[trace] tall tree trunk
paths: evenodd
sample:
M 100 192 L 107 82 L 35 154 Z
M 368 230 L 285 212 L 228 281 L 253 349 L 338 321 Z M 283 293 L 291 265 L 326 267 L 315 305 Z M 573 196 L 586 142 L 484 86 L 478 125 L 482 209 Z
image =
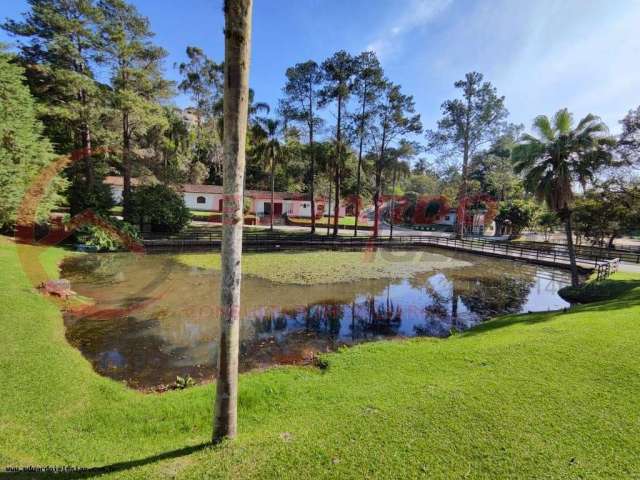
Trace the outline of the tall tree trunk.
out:
M 125 111 L 122 116 L 122 126 L 123 142 L 122 155 L 123 177 L 123 191 L 122 195 L 123 213 L 124 220 L 130 221 L 132 217 L 131 204 L 132 197 L 131 180 L 131 154 L 130 150 L 131 146 L 131 136 L 129 128 L 129 114 Z
M 329 177 L 329 190 L 328 201 L 327 222 L 327 235 L 329 235 L 330 231 L 330 227 L 332 215 L 331 211 L 332 203 L 331 205 L 332 199 L 332 184 L 330 176 Z
M 395 192 L 397 176 L 397 169 L 394 169 L 393 175 L 392 186 L 391 212 L 390 215 L 390 234 L 389 238 L 392 239 L 393 237 L 394 222 L 395 204 Z
M 342 148 L 341 131 L 342 98 L 338 98 L 337 126 L 336 137 L 336 154 L 335 177 L 335 198 L 333 234 L 334 236 L 338 236 L 339 211 L 340 197 L 340 169 Z
M 339 215 L 340 205 L 340 188 L 341 174 L 339 166 L 337 164 L 336 168 L 335 181 L 336 186 L 334 194 L 334 216 L 333 235 L 338 236 Z
M 89 127 L 85 122 L 81 127 L 82 147 L 84 160 L 86 181 L 88 191 L 93 191 L 95 179 L 93 164 L 91 156 L 92 152 L 91 135 Z
M 80 88 L 77 96 L 82 106 L 82 121 L 80 127 L 80 133 L 82 148 L 82 155 L 85 169 L 86 185 L 89 192 L 93 192 L 94 180 L 94 168 L 91 156 L 92 153 L 90 128 L 86 118 L 87 93 L 84 88 Z M 74 34 L 74 41 L 79 57 L 83 59 L 83 46 L 78 34 Z M 81 75 L 85 75 L 85 69 L 82 62 L 78 63 L 74 60 L 74 68 L 77 73 Z
M 316 216 L 315 193 L 315 160 L 314 137 L 314 125 L 313 102 L 312 93 L 310 93 L 309 110 L 310 114 L 309 129 L 309 135 L 310 163 L 310 171 L 311 177 L 310 181 L 311 207 L 311 234 L 315 234 L 316 230 Z M 313 92 L 313 85 L 310 85 L 310 92 Z
M 249 72 L 250 60 L 252 0 L 224 0 L 225 26 L 224 129 L 223 140 L 224 156 L 223 185 L 224 199 L 221 254 L 222 268 L 220 298 L 220 336 L 213 436 L 212 441 L 218 442 L 225 438 L 234 438 L 237 432 L 237 407 L 239 338 L 243 210 L 242 206 L 245 164 L 245 150 L 248 114 Z
M 358 156 L 357 173 L 356 194 L 355 217 L 354 236 L 357 236 L 359 220 L 360 209 L 361 185 L 361 179 L 362 159 L 364 139 L 365 120 L 366 106 L 367 86 L 366 81 L 364 85 L 360 129 L 359 147 Z
M 459 211 L 463 212 L 462 218 L 455 217 L 457 222 L 456 235 L 460 238 L 464 237 L 464 232 L 466 212 L 467 183 L 468 181 L 468 168 L 470 149 L 469 133 L 471 121 L 470 117 L 471 105 L 471 96 L 467 96 L 466 116 L 465 123 L 465 129 L 463 143 L 463 155 L 462 176 L 462 180 L 459 193 Z
M 275 163 L 272 158 L 271 165 L 270 181 L 271 185 L 271 194 L 270 217 L 270 231 L 273 231 L 274 209 L 274 200 L 275 182 L 274 171 Z
M 379 234 L 379 215 L 381 195 L 382 171 L 385 151 L 386 131 L 385 122 L 386 124 L 386 118 L 383 123 L 382 139 L 381 143 L 380 154 L 376 167 L 375 182 L 374 205 L 374 226 L 373 237 L 377 238 Z
M 577 287 L 579 284 L 579 280 L 577 267 L 576 262 L 575 249 L 573 241 L 573 237 L 571 217 L 571 212 L 565 212 L 565 229 L 570 265 L 572 284 L 572 286 Z

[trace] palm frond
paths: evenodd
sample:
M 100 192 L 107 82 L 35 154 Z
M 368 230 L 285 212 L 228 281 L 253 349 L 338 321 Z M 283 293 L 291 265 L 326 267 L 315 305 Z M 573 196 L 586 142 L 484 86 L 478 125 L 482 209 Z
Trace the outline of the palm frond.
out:
M 537 131 L 539 135 L 543 140 L 552 141 L 555 139 L 555 133 L 553 129 L 549 118 L 545 115 L 539 115 L 534 119 L 533 123 L 533 127 L 534 131 Z
M 577 131 L 581 131 L 591 125 L 600 125 L 606 128 L 606 126 L 601 121 L 599 117 L 593 114 L 588 114 L 583 118 L 581 119 L 577 126 L 575 130 Z
M 573 123 L 573 117 L 571 113 L 565 107 L 557 112 L 554 117 L 554 124 L 555 128 L 559 133 L 563 135 L 567 135 L 571 132 Z

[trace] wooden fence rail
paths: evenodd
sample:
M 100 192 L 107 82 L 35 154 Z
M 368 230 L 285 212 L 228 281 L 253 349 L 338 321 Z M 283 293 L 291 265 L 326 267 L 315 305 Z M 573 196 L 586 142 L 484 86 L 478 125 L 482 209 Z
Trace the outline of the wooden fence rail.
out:
M 565 268 L 569 266 L 569 255 L 567 249 L 555 248 L 551 249 L 534 247 L 530 245 L 495 241 L 473 238 L 460 239 L 438 236 L 421 235 L 411 236 L 399 236 L 392 239 L 384 238 L 341 236 L 336 237 L 320 235 L 296 234 L 287 234 L 272 232 L 245 232 L 243 240 L 243 248 L 248 251 L 272 251 L 292 249 L 343 249 L 356 250 L 380 248 L 399 249 L 411 249 L 423 247 L 433 247 L 512 259 Z M 219 231 L 190 231 L 179 235 L 167 237 L 147 237 L 144 241 L 145 248 L 150 251 L 161 251 L 219 249 L 221 240 Z M 576 261 L 579 268 L 589 271 L 596 271 L 599 279 L 605 278 L 617 270 L 619 258 L 612 259 L 596 255 L 584 256 L 578 254 Z

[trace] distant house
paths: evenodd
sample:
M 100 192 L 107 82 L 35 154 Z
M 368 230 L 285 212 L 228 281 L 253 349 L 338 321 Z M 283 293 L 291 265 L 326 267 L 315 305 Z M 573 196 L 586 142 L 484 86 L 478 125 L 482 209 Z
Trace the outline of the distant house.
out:
M 212 185 L 184 184 L 177 187 L 182 193 L 186 205 L 189 209 L 212 212 L 222 212 L 223 192 L 222 186 Z M 291 217 L 302 217 L 311 218 L 311 203 L 307 194 L 288 192 L 274 192 L 273 211 L 275 218 L 279 218 L 286 214 Z M 271 191 L 245 190 L 245 199 L 250 200 L 249 212 L 260 218 L 270 217 L 271 209 Z M 118 176 L 107 176 L 104 181 L 110 186 L 114 200 L 118 203 L 122 202 L 123 179 Z M 328 209 L 326 200 L 319 196 L 316 200 L 316 217 L 320 217 L 326 214 Z M 344 216 L 345 207 L 341 206 L 339 210 L 339 216 Z M 139 179 L 132 179 L 132 186 L 140 185 Z M 331 212 L 335 212 L 333 206 Z

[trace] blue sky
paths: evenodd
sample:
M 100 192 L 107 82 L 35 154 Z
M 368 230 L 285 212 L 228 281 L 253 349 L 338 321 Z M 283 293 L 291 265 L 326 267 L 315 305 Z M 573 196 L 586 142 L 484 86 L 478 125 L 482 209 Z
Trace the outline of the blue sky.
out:
M 482 72 L 506 98 L 512 121 L 529 127 L 534 116 L 541 113 L 550 114 L 565 106 L 578 117 L 590 112 L 600 115 L 615 133 L 619 130 L 618 122 L 628 110 L 640 105 L 640 0 L 278 0 L 254 0 L 254 29 L 251 80 L 257 99 L 275 105 L 281 93 L 286 67 L 311 58 L 319 62 L 338 49 L 345 49 L 355 54 L 373 48 L 379 55 L 388 76 L 414 98 L 426 129 L 435 127 L 442 101 L 455 95 L 453 82 L 472 69 Z M 170 52 L 166 67 L 167 77 L 178 78 L 172 64 L 183 60 L 186 45 L 198 45 L 218 60 L 223 59 L 222 0 L 132 0 L 141 12 L 150 18 L 157 42 Z M 27 8 L 25 0 L 0 0 L 0 18 L 15 18 Z M 11 41 L 2 31 L 0 41 Z M 186 99 L 177 99 L 183 107 Z

